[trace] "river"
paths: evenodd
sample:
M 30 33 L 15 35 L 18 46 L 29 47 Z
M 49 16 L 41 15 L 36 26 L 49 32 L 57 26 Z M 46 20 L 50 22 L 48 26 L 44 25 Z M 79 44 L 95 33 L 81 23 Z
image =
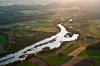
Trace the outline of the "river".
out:
M 21 50 L 13 54 L 10 54 L 1 58 L 0 59 L 0 66 L 3 65 L 4 65 L 15 62 L 16 61 L 22 61 L 26 59 L 26 58 L 29 54 L 33 54 L 34 53 L 35 54 L 39 52 L 39 51 L 43 51 L 41 50 L 46 47 L 50 47 L 50 49 L 52 49 L 57 48 L 61 46 L 62 42 L 69 41 L 74 41 L 78 39 L 79 35 L 80 34 L 73 34 L 73 36 L 71 37 L 67 34 L 70 33 L 70 32 L 66 30 L 66 28 L 61 24 L 56 25 L 60 28 L 60 32 L 55 35 L 50 37 L 51 38 L 47 38 L 36 43 Z

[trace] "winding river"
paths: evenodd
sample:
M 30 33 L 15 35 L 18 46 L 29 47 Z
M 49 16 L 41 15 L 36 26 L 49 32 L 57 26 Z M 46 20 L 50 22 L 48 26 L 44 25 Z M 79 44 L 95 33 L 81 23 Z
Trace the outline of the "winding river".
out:
M 52 49 L 60 47 L 60 44 L 61 46 L 62 42 L 69 41 L 74 41 L 78 39 L 79 35 L 80 34 L 73 34 L 73 36 L 71 37 L 67 34 L 70 33 L 70 32 L 66 30 L 64 26 L 61 24 L 56 25 L 61 29 L 60 32 L 55 35 L 50 37 L 51 38 L 47 38 L 36 43 L 21 50 L 13 54 L 10 54 L 1 58 L 0 59 L 0 66 L 3 65 L 4 65 L 15 62 L 16 61 L 21 61 L 25 60 L 28 55 L 31 54 L 35 53 L 35 54 L 39 52 L 39 51 L 43 51 L 41 50 L 46 47 L 50 47 L 50 49 Z

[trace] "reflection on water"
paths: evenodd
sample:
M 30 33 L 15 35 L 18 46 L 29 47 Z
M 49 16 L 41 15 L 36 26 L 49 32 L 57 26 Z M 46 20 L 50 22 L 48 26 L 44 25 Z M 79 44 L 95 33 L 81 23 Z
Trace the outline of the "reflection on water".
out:
M 13 54 L 8 55 L 2 58 L 0 58 L 0 66 L 3 65 L 4 65 L 15 62 L 16 61 L 21 61 L 25 60 L 28 55 L 31 54 L 35 53 L 35 54 L 39 52 L 39 51 L 43 51 L 41 50 L 46 47 L 50 47 L 50 49 L 52 49 L 60 47 L 60 44 L 61 46 L 62 42 L 67 41 L 74 41 L 78 39 L 79 35 L 77 34 L 73 34 L 73 36 L 72 37 L 68 37 L 70 36 L 66 34 L 70 33 L 65 29 L 65 27 L 60 24 L 58 24 L 58 27 L 60 27 L 61 31 L 55 35 L 49 38 L 47 38 L 41 41 L 36 43 L 31 46 L 25 48 L 20 51 Z
M 4 12 L 0 12 L 0 14 L 2 13 Z

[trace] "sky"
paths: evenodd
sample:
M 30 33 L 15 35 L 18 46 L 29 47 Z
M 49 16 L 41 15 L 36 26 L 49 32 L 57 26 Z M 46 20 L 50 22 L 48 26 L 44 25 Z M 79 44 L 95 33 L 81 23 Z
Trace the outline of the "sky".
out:
M 89 2 L 93 3 L 97 3 L 100 2 L 100 0 L 0 0 L 0 6 L 4 6 L 13 5 L 17 5 L 22 4 L 26 5 L 39 4 L 48 4 L 53 2 L 57 2 L 64 3 L 72 1 L 77 2 L 77 1 L 82 3 L 83 2 L 88 2 L 89 4 Z
M 15 5 L 22 4 L 27 5 L 31 4 L 29 5 L 34 4 L 46 4 L 54 2 L 62 2 L 63 1 L 64 3 L 65 0 L 60 1 L 62 0 L 0 0 L 0 4 L 3 5 Z

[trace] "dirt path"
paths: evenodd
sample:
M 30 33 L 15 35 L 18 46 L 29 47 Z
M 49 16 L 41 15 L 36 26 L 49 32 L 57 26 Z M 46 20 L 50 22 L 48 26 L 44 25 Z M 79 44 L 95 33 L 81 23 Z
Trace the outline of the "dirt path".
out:
M 80 47 L 68 54 L 68 56 L 74 56 L 75 57 L 76 56 L 84 50 L 87 48 L 83 46 L 82 46 Z
M 84 58 L 79 57 L 75 57 L 73 58 L 69 61 L 59 66 L 72 66 L 83 60 Z
M 33 56 L 33 57 L 28 60 L 30 62 L 37 64 L 39 66 L 48 66 L 48 64 L 42 60 L 38 58 Z
M 73 58 L 69 61 L 59 66 L 92 66 L 93 64 L 93 62 L 82 57 L 75 57 Z
M 73 56 L 73 58 L 69 61 L 59 66 L 91 66 L 92 64 L 92 62 L 91 61 L 86 59 L 82 57 L 78 57 L 77 55 L 81 52 L 87 48 L 83 46 L 80 47 L 68 54 L 68 56 Z

